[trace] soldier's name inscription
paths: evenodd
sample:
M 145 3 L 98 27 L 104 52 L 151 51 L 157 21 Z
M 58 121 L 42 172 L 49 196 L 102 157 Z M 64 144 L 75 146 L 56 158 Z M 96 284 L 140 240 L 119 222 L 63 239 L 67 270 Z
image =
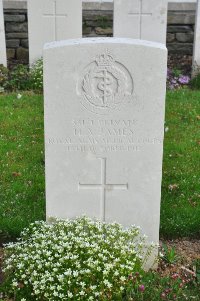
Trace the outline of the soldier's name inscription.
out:
M 71 121 L 71 135 L 66 137 L 49 137 L 46 144 L 55 145 L 66 145 L 66 151 L 74 152 L 85 152 L 90 151 L 94 153 L 105 152 L 110 152 L 123 151 L 125 152 L 140 151 L 144 145 L 162 144 L 162 138 L 157 137 L 139 138 L 134 136 L 137 124 L 137 120 L 118 120 L 110 119 L 105 120 L 101 119 L 96 119 L 96 120 L 87 118 L 89 119 L 75 119 Z

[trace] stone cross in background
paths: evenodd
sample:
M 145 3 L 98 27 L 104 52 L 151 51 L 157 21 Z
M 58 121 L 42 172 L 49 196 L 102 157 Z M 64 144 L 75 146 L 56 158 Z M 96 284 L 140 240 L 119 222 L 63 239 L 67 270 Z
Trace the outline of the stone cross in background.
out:
M 44 44 L 48 42 L 52 42 L 58 40 L 63 40 L 73 38 L 78 38 L 82 36 L 82 1 L 80 0 L 28 0 L 28 15 L 29 37 L 29 60 L 30 64 L 31 64 L 42 56 L 42 52 Z
M 138 34 L 139 39 L 142 39 L 143 22 L 143 17 L 151 17 L 152 19 L 152 13 L 144 13 L 143 10 L 143 1 L 141 0 L 139 0 L 139 11 L 137 12 L 130 12 L 127 14 L 131 17 L 135 17 L 133 18 L 137 17 L 138 19 L 138 23 L 139 27 Z
M 45 44 L 44 58 L 45 131 L 46 209 L 47 220 L 52 217 L 65 218 L 73 218 L 84 214 L 89 217 L 101 219 L 106 222 L 117 221 L 126 227 L 133 224 L 140 225 L 150 241 L 159 242 L 159 227 L 163 145 L 167 55 L 167 51 L 164 45 L 147 41 L 119 38 L 84 38 Z
M 0 64 L 4 64 L 2 65 L 7 66 L 7 61 L 6 50 L 5 37 L 4 20 L 3 8 L 3 4 L 2 0 L 0 0 Z
M 67 18 L 67 14 L 59 14 L 57 10 L 57 2 L 55 1 L 51 4 L 53 4 L 53 12 L 50 14 L 45 14 L 44 12 L 43 16 L 48 18 L 52 18 L 53 20 L 54 35 L 53 36 L 55 41 L 59 40 L 58 39 L 58 24 L 57 19 L 59 18 L 63 18 L 61 17 Z
M 147 40 L 161 43 L 166 44 L 167 18 L 167 0 L 114 0 L 114 36 L 117 37 L 130 37 L 130 38 Z
M 193 77 L 198 73 L 200 72 L 200 0 L 198 0 L 197 3 L 196 14 L 195 29 L 194 42 L 193 59 Z

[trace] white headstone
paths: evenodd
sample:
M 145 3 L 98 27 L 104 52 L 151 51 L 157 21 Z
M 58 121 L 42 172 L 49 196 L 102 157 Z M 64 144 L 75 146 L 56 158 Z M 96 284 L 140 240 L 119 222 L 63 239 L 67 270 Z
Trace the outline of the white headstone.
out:
M 71 40 L 45 45 L 44 56 L 45 119 L 46 163 L 46 211 L 47 217 L 72 218 L 85 214 L 107 222 L 116 221 L 128 227 L 133 224 L 140 225 L 151 241 L 158 242 L 160 209 L 164 120 L 166 77 L 167 51 L 164 45 L 150 42 L 129 39 L 105 38 Z
M 114 0 L 114 37 L 127 37 L 136 39 L 140 39 L 157 42 L 161 43 L 166 44 L 167 18 L 167 0 Z
M 4 22 L 3 5 L 2 0 L 0 0 L 0 64 L 4 64 L 2 65 L 7 66 L 7 59 L 6 52 L 5 35 Z
M 193 60 L 193 76 L 200 72 L 200 1 L 198 0 L 197 4 L 196 13 L 195 31 L 194 40 Z
M 82 35 L 82 1 L 80 0 L 28 0 L 28 15 L 29 37 L 29 60 L 31 64 L 42 56 L 43 47 L 45 43 L 54 41 L 65 40 L 71 38 L 80 38 Z

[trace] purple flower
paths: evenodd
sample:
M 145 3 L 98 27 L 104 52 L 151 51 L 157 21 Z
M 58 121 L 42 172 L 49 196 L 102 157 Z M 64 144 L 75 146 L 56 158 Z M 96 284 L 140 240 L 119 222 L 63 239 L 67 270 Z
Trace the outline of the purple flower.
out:
M 140 285 L 138 289 L 139 289 L 140 292 L 144 292 L 145 288 L 145 286 L 144 285 Z
M 190 80 L 190 77 L 185 75 L 181 75 L 179 78 L 179 83 L 185 85 L 183 84 L 188 84 Z
M 172 74 L 171 70 L 168 68 L 167 69 L 167 78 L 169 78 Z

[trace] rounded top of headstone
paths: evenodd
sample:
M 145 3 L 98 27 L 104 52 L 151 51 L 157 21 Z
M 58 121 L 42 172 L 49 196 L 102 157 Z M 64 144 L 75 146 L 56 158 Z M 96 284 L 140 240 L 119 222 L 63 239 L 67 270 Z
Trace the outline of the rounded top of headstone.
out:
M 152 48 L 156 48 L 160 49 L 167 50 L 165 45 L 160 43 L 143 40 L 127 38 L 113 38 L 105 37 L 103 38 L 89 38 L 71 39 L 65 40 L 52 42 L 50 43 L 46 43 L 44 46 L 44 50 L 46 50 L 54 48 L 58 48 L 62 47 L 75 45 L 98 44 L 120 44 L 133 45 L 144 46 Z

